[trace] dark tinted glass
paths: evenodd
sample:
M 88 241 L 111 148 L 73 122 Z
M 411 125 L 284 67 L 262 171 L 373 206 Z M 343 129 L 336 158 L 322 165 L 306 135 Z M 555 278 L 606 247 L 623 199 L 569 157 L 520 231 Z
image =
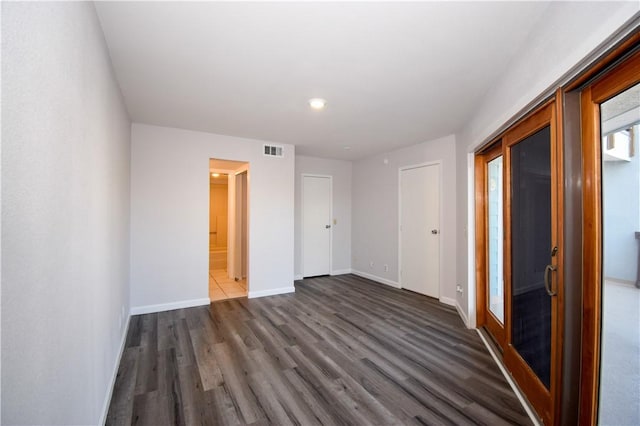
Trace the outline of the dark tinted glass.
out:
M 512 342 L 517 351 L 537 375 L 548 389 L 550 381 L 551 335 L 551 298 L 546 292 L 544 284 L 544 273 L 546 265 L 551 262 L 551 189 L 550 128 L 546 127 L 515 145 L 511 149 L 512 211 Z

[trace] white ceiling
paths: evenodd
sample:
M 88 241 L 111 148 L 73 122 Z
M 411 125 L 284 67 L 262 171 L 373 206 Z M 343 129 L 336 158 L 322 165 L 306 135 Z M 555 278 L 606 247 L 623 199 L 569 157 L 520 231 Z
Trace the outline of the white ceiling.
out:
M 549 2 L 528 2 L 324 3 L 281 3 L 127 2 L 96 2 L 96 7 L 132 121 L 294 144 L 298 154 L 345 159 L 355 159 L 455 133 L 465 125 L 539 19 Z M 306 101 L 314 96 L 328 99 L 325 111 L 312 111 Z

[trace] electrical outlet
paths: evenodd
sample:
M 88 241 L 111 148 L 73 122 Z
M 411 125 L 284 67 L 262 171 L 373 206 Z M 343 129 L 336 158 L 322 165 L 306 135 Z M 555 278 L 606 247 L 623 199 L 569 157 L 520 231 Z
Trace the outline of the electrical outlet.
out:
M 385 264 L 384 267 L 384 271 L 387 272 L 389 271 L 389 268 L 387 264 Z
M 374 262 L 372 261 L 371 260 L 369 264 L 370 268 L 373 268 L 374 266 Z
M 456 290 L 459 293 L 463 293 L 463 288 L 459 285 L 457 285 Z

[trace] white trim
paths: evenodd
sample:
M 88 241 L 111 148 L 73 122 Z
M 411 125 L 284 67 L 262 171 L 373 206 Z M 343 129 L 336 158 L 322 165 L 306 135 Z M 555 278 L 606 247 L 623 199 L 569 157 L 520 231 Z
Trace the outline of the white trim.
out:
M 303 275 L 301 274 L 296 274 L 298 275 L 294 275 L 294 280 L 301 280 L 303 279 Z
M 495 352 L 494 348 L 488 342 L 482 332 L 478 328 L 476 330 L 487 349 L 503 374 L 505 378 L 510 385 L 525 410 L 535 426 L 541 426 L 542 424 L 526 399 L 519 387 L 518 387 L 502 362 Z
M 284 287 L 266 290 L 257 291 L 249 292 L 248 297 L 249 299 L 263 297 L 276 295 L 290 293 L 295 293 L 295 289 L 294 285 L 289 287 Z
M 438 285 L 438 298 L 444 293 L 442 288 L 443 282 L 442 278 L 443 272 L 443 240 L 442 223 L 444 215 L 443 191 L 443 160 L 436 160 L 428 162 L 406 166 L 399 167 L 398 172 L 398 253 L 398 288 L 402 288 L 402 263 L 401 226 L 402 212 L 401 175 L 402 171 L 437 165 L 439 176 L 439 216 L 438 220 L 439 250 L 439 271 L 438 276 L 439 280 Z
M 301 191 L 300 202 L 300 210 L 301 214 L 300 221 L 301 225 L 300 240 L 301 238 L 300 251 L 301 252 L 300 261 L 301 276 L 305 277 L 304 270 L 304 181 L 305 177 L 328 178 L 330 185 L 330 198 L 329 202 L 330 218 L 330 241 L 329 264 L 329 274 L 333 269 L 333 219 L 334 215 L 333 208 L 333 176 L 331 175 L 316 174 L 310 173 L 301 173 L 301 178 L 300 187 Z
M 467 327 L 472 328 L 476 328 L 476 278 L 475 274 L 476 266 L 475 239 L 476 241 L 475 228 L 475 153 L 468 153 L 467 156 L 467 257 L 467 316 Z
M 339 275 L 348 274 L 352 273 L 351 267 L 346 269 L 342 269 L 330 271 L 332 276 Z
M 99 422 L 97 423 L 100 425 L 105 425 L 111 400 L 113 393 L 117 376 L 117 374 L 121 361 L 122 356 L 124 352 L 127 337 L 131 318 L 131 313 L 127 317 L 127 318 L 123 333 L 121 337 L 120 348 L 114 367 L 110 383 L 109 389 L 105 398 Z
M 442 296 L 439 299 L 440 302 L 451 306 L 456 306 L 456 300 L 453 298 Z
M 209 298 L 200 298 L 198 299 L 194 299 L 181 301 L 162 304 L 148 305 L 140 306 L 131 308 L 131 315 L 135 315 L 152 313 L 168 311 L 178 309 L 193 307 L 198 306 L 209 305 L 211 302 Z
M 459 303 L 456 300 L 455 306 L 457 310 L 459 315 L 467 328 L 473 328 L 469 326 L 469 322 L 468 317 L 467 317 Z
M 351 273 L 377 282 L 380 283 L 399 289 L 401 288 L 399 283 L 385 278 L 380 277 L 360 271 L 351 269 Z

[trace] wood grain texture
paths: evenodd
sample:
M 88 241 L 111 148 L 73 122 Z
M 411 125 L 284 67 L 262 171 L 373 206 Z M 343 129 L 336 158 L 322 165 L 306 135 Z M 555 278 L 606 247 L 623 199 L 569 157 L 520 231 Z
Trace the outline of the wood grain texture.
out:
M 476 293 L 476 326 L 479 328 L 485 326 L 487 317 L 486 313 L 487 309 L 486 307 L 488 298 L 487 287 L 488 280 L 487 253 L 487 200 L 485 188 L 486 188 L 486 163 L 484 154 L 477 154 L 474 159 L 475 171 L 474 187 L 475 215 L 475 257 Z
M 583 85 L 587 84 L 589 80 L 595 77 L 622 57 L 637 47 L 640 42 L 640 31 L 637 30 L 620 42 L 591 66 L 563 88 L 564 93 L 578 89 Z
M 565 251 L 564 238 L 565 232 L 564 228 L 565 224 L 564 189 L 565 182 L 564 157 L 564 105 L 562 89 L 558 88 L 556 92 L 555 103 L 555 116 L 552 120 L 555 124 L 555 139 L 552 148 L 552 170 L 556 172 L 552 176 L 552 217 L 555 217 L 556 225 L 552 227 L 552 244 L 559 249 L 552 261 L 556 268 L 553 278 L 557 295 L 552 302 L 552 308 L 556 313 L 555 320 L 552 325 L 556 338 L 554 348 L 551 376 L 555 378 L 551 394 L 554 395 L 552 402 L 552 416 L 555 424 L 560 424 L 561 414 L 563 363 L 563 357 L 565 317 L 565 287 L 564 283 L 565 271 Z
M 512 341 L 513 303 L 513 262 L 518 259 L 513 259 L 513 200 L 509 194 L 513 194 L 512 169 L 512 150 L 517 144 L 545 127 L 550 126 L 551 164 L 551 175 L 552 180 L 551 199 L 552 210 L 551 219 L 551 246 L 557 245 L 558 225 L 559 217 L 553 214 L 557 212 L 553 206 L 558 203 L 556 186 L 558 182 L 557 146 L 558 142 L 555 99 L 551 99 L 525 117 L 505 133 L 503 140 L 506 147 L 505 162 L 505 194 L 507 194 L 505 205 L 505 246 L 504 251 L 506 304 L 505 309 L 505 328 L 507 332 L 504 354 L 504 360 L 506 366 L 545 424 L 554 424 L 555 405 L 557 398 L 555 391 L 558 389 L 559 371 L 560 366 L 558 332 L 561 325 L 558 316 L 559 312 L 557 297 L 551 298 L 551 378 L 550 388 L 548 391 L 545 386 L 515 348 Z M 557 258 L 549 260 L 557 263 Z
M 640 52 L 636 52 L 625 61 L 586 88 L 581 93 L 583 218 L 582 227 L 584 241 L 583 248 L 583 305 L 582 328 L 581 383 L 579 418 L 580 425 L 597 425 L 598 413 L 601 335 L 602 287 L 602 175 L 600 112 L 600 103 L 616 95 L 627 88 L 640 83 Z
M 466 330 L 456 310 L 433 299 L 407 291 L 394 289 L 354 275 L 333 276 L 296 281 L 296 293 L 249 300 L 245 298 L 216 302 L 206 306 L 133 317 L 107 418 L 106 425 L 235 425 L 242 424 L 265 425 L 395 425 L 531 424 L 522 407 L 474 330 Z
M 477 327 L 484 327 L 489 330 L 491 336 L 497 343 L 500 350 L 504 350 L 506 338 L 506 332 L 504 324 L 499 321 L 490 310 L 490 301 L 488 289 L 489 275 L 488 255 L 489 251 L 488 200 L 488 163 L 496 158 L 504 155 L 505 148 L 500 138 L 491 147 L 475 155 L 475 183 L 476 245 L 476 297 Z M 507 193 L 503 190 L 503 206 L 508 201 Z M 506 182 L 504 176 L 502 182 Z M 503 222 L 503 230 L 505 226 Z

